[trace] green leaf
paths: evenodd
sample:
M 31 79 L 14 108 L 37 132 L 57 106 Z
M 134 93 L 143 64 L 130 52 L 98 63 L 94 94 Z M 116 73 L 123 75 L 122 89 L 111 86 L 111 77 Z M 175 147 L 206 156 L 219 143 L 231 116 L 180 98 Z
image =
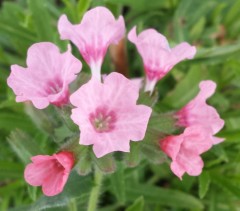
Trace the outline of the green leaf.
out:
M 152 95 L 148 92 L 140 92 L 140 94 L 138 100 L 138 104 L 141 104 L 146 105 L 152 107 L 155 105 L 158 99 L 158 95 L 157 91 L 154 91 Z
M 227 191 L 227 192 L 232 194 L 238 198 L 240 198 L 240 188 L 233 182 L 232 182 L 230 178 L 224 177 L 219 174 L 213 173 L 211 173 L 212 182 L 216 184 L 224 190 Z
M 178 108 L 178 109 L 183 106 L 187 103 L 196 95 L 199 90 L 198 85 L 202 78 L 203 72 L 199 67 L 199 66 L 194 65 L 196 66 L 191 66 L 191 68 L 183 79 L 177 83 L 175 87 L 164 99 L 162 103 L 165 103 L 170 106 L 176 109 Z
M 35 201 L 37 197 L 37 189 L 39 188 L 32 186 L 28 185 L 28 193 L 30 197 L 32 200 L 33 201 Z
M 29 163 L 30 159 L 32 156 L 42 154 L 42 153 L 39 146 L 37 144 L 29 135 L 22 131 L 17 129 L 17 130 L 11 132 L 11 133 L 8 138 L 7 137 L 8 142 L 13 150 L 22 161 L 25 164 Z
M 211 181 L 209 173 L 207 171 L 203 171 L 201 175 L 199 177 L 199 196 L 201 199 L 204 198 L 209 188 L 210 182 Z
M 1 118 L 0 124 L 0 128 L 9 131 L 13 130 L 17 128 L 21 129 L 25 131 L 31 131 L 32 133 L 36 132 L 36 129 L 35 124 L 34 126 L 32 122 L 25 114 L 21 113 L 17 113 L 4 111 L 2 112 L 0 112 L 0 120 Z
M 37 33 L 39 40 L 44 41 L 54 41 L 54 33 L 53 29 L 52 20 L 46 6 L 47 5 L 46 0 L 37 1 L 35 0 L 28 0 L 28 5 L 32 14 L 33 22 L 35 29 L 37 32 Z
M 82 18 L 85 12 L 87 11 L 91 4 L 92 0 L 78 0 L 77 7 L 78 20 L 79 22 Z
M 126 209 L 126 211 L 144 211 L 144 198 L 141 196 L 135 200 L 133 204 Z
M 126 191 L 127 199 L 130 200 L 134 200 L 140 196 L 143 196 L 145 200 L 149 203 L 153 204 L 157 204 L 172 207 L 179 208 L 203 210 L 204 207 L 201 201 L 190 195 L 176 190 L 167 189 L 146 185 L 136 184 L 138 185 L 132 184 L 130 184 L 126 186 Z
M 1 181 L 3 179 L 13 179 L 22 178 L 23 170 L 23 165 L 19 163 L 16 163 L 8 161 L 0 161 L 0 177 Z

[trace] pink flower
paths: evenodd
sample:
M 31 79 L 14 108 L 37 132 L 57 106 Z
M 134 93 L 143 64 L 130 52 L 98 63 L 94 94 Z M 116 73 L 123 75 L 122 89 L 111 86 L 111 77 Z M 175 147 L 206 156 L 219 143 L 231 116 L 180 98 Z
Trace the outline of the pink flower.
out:
M 118 73 L 110 73 L 104 80 L 104 84 L 93 78 L 86 84 L 70 96 L 70 102 L 78 108 L 73 109 L 71 117 L 76 124 L 79 125 L 80 131 L 80 144 L 85 145 L 93 145 L 93 150 L 97 157 L 101 157 L 111 152 L 118 151 L 129 152 L 130 148 L 130 140 L 135 141 L 139 141 L 144 138 L 150 116 L 152 110 L 150 107 L 143 105 L 136 105 L 136 102 L 139 96 L 139 87 L 135 83 Z
M 26 166 L 24 173 L 24 177 L 27 182 L 28 183 L 33 186 L 42 186 L 42 190 L 45 195 L 48 196 L 53 196 L 58 194 L 62 192 L 74 163 L 74 158 L 72 153 L 68 152 L 64 151 L 66 152 L 61 152 L 53 155 L 51 156 L 45 155 L 41 155 L 35 156 L 31 158 L 32 162 Z
M 67 39 L 72 41 L 78 48 L 85 61 L 86 61 L 91 68 L 92 74 L 100 80 L 101 76 L 100 74 L 101 66 L 109 45 L 112 44 L 117 44 L 124 35 L 125 31 L 125 25 L 123 17 L 121 15 L 117 21 L 112 14 L 107 8 L 101 7 L 96 7 L 96 8 L 89 10 L 84 16 L 80 24 L 76 25 L 72 25 L 67 19 L 66 15 L 62 15 L 59 20 L 58 25 L 58 29 L 62 39 L 66 40 Z
M 187 127 L 198 125 L 210 128 L 210 133 L 213 135 L 220 131 L 224 125 L 224 122 L 220 117 L 218 113 L 215 108 L 207 104 L 206 101 L 210 96 L 212 96 L 215 91 L 216 87 L 216 84 L 212 81 L 208 80 L 206 81 L 202 81 L 199 85 L 200 91 L 198 95 L 191 101 L 179 111 L 178 111 L 176 115 L 179 118 L 178 123 L 180 126 Z M 214 143 L 216 144 L 221 142 L 225 139 L 214 137 Z
M 58 48 L 54 44 L 47 42 L 43 42 L 32 45 L 28 50 L 27 61 L 27 69 L 17 65 L 11 65 L 11 73 L 7 81 L 9 87 L 11 87 L 16 95 L 16 101 L 21 102 L 30 100 L 36 108 L 41 109 L 46 108 L 49 104 L 53 104 L 59 106 L 68 103 L 69 97 L 69 93 L 68 86 L 77 76 L 76 74 L 80 72 L 82 66 L 81 62 L 74 57 L 71 53 L 70 47 L 67 52 L 61 54 Z
M 145 90 L 152 92 L 158 80 L 162 78 L 172 69 L 174 65 L 185 59 L 192 59 L 196 52 L 196 47 L 192 46 L 185 42 L 178 45 L 171 49 L 166 38 L 155 30 L 153 29 L 149 29 L 141 32 L 137 37 L 136 28 L 135 26 L 128 34 L 128 39 L 136 45 L 137 49 L 143 60 L 145 71 L 147 76 L 146 81 L 146 85 Z
M 200 126 L 196 126 L 194 127 L 189 127 L 185 129 L 184 133 L 176 136 L 167 136 L 164 140 L 160 141 L 160 145 L 162 149 L 172 160 L 171 169 L 175 175 L 182 179 L 183 174 L 186 173 L 192 176 L 197 176 L 201 174 L 204 165 L 203 161 L 199 155 L 207 151 L 212 147 L 213 143 L 213 138 L 211 134 L 208 130 L 208 128 L 204 128 Z

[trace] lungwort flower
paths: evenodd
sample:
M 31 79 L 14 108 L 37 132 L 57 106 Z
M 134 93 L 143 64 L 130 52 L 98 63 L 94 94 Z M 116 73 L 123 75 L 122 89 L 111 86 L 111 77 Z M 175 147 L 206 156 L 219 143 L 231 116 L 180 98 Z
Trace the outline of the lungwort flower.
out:
M 199 85 L 200 91 L 197 96 L 179 111 L 178 111 L 176 115 L 178 118 L 178 123 L 180 126 L 187 127 L 199 125 L 210 129 L 210 133 L 213 135 L 217 133 L 221 130 L 224 125 L 224 120 L 221 119 L 218 113 L 215 108 L 207 104 L 206 101 L 210 96 L 212 96 L 215 91 L 216 87 L 216 84 L 212 81 L 208 80 L 206 81 L 202 81 Z M 214 137 L 214 141 L 216 144 L 221 142 L 225 139 Z
M 108 48 L 110 44 L 116 44 L 123 38 L 125 31 L 125 25 L 123 17 L 121 15 L 117 21 L 112 14 L 107 8 L 101 7 L 97 7 L 92 9 L 85 13 L 82 20 L 80 24 L 72 25 L 67 19 L 66 15 L 62 15 L 59 20 L 58 25 L 58 29 L 62 39 L 66 40 L 70 40 L 76 45 L 85 61 L 86 61 L 91 68 L 92 73 L 96 78 L 101 79 L 101 66 L 106 53 Z
M 173 48 L 170 48 L 167 39 L 163 35 L 159 33 L 154 29 L 149 29 L 142 32 L 137 36 L 136 27 L 135 27 L 128 33 L 128 39 L 136 45 L 137 49 L 143 60 L 145 72 L 146 72 L 146 85 L 145 90 L 152 92 L 158 80 L 164 77 L 173 67 L 175 65 L 185 59 L 192 59 L 196 52 L 196 47 L 192 46 L 185 42 L 178 45 Z
M 11 73 L 7 81 L 8 84 L 13 90 L 16 95 L 16 101 L 19 102 L 28 101 L 32 101 L 32 102 L 36 108 L 41 109 L 46 108 L 49 104 L 53 104 L 59 106 L 68 103 L 69 99 L 69 91 L 68 86 L 77 76 L 76 74 L 81 71 L 82 65 L 80 61 L 74 57 L 71 53 L 70 47 L 66 53 L 60 53 L 58 47 L 51 43 L 47 42 L 43 42 L 32 45 L 28 50 L 27 59 L 27 68 L 16 65 L 11 65 Z
M 58 194 L 61 193 L 66 183 L 74 163 L 74 158 L 72 153 L 64 151 L 53 155 L 51 156 L 45 155 L 41 155 L 35 156 L 31 158 L 32 162 L 26 166 L 24 173 L 24 177 L 25 179 L 30 185 L 35 186 L 42 186 L 42 190 L 45 195 L 48 196 L 53 196 Z
M 161 148 L 172 160 L 171 167 L 172 172 L 176 175 L 181 179 L 185 172 L 192 176 L 197 176 L 201 174 L 204 164 L 202 158 L 199 156 L 203 153 L 209 150 L 212 146 L 214 141 L 212 136 L 208 129 L 209 128 L 204 128 L 200 126 L 196 126 L 192 127 L 189 127 L 185 129 L 184 133 L 176 136 L 169 136 L 164 139 L 160 141 Z
M 143 105 L 137 105 L 136 102 L 139 96 L 139 88 L 135 83 L 118 73 L 110 73 L 104 80 L 103 84 L 93 77 L 90 81 L 70 96 L 70 102 L 78 108 L 72 109 L 72 115 L 71 117 L 75 123 L 79 125 L 80 131 L 80 144 L 85 145 L 93 145 L 93 151 L 98 158 L 112 152 L 117 151 L 130 152 L 130 141 L 139 141 L 144 138 L 150 116 L 152 110 L 150 107 Z

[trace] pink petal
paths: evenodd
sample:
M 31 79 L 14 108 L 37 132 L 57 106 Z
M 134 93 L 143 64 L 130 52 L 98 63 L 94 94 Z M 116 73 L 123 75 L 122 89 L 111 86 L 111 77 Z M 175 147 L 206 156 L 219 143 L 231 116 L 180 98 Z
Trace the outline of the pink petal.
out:
M 86 128 L 81 126 L 80 138 L 80 142 L 78 142 L 82 145 L 91 145 L 95 143 L 97 142 L 95 141 L 99 138 L 98 137 L 92 126 L 93 125 L 88 125 L 90 126 Z
M 171 57 L 169 59 L 168 64 L 171 66 L 173 66 L 178 63 L 182 61 L 182 60 L 189 59 L 193 59 L 196 53 L 196 47 L 194 46 L 192 46 L 185 42 L 182 43 L 178 45 L 173 48 L 172 47 L 171 53 Z
M 60 164 L 64 167 L 65 171 L 66 172 L 70 172 L 73 166 L 74 162 L 74 157 L 72 153 L 66 151 L 62 151 L 64 152 L 61 152 L 57 154 L 53 155 Z
M 184 167 L 180 165 L 177 161 L 173 161 L 170 166 L 171 169 L 174 174 L 178 177 L 179 177 L 180 180 L 182 180 L 182 176 L 184 175 L 185 171 Z
M 97 80 L 93 77 L 89 82 L 83 85 L 75 92 L 70 96 L 70 100 L 71 104 L 79 108 L 80 109 L 77 109 L 79 115 L 83 117 L 84 117 L 86 113 L 91 113 L 96 107 L 96 105 L 101 103 L 103 95 L 103 84 Z M 74 112 L 72 115 L 74 119 Z M 76 122 L 78 117 L 76 115 Z M 88 120 L 88 116 L 87 114 L 87 118 Z
M 199 155 L 209 150 L 212 146 L 213 145 L 212 136 L 211 130 L 208 129 L 200 126 L 196 126 L 194 127 L 189 127 L 185 129 L 183 136 L 184 136 L 184 140 L 181 148 L 184 149 L 182 148 L 189 150 L 194 153 Z
M 187 173 L 191 176 L 197 176 L 201 174 L 204 164 L 200 156 L 187 150 L 181 149 L 176 159 L 177 162 L 182 166 L 186 173 Z
M 52 171 L 53 173 L 53 169 L 52 169 L 54 165 L 53 161 L 43 161 L 45 162 L 37 163 L 32 163 L 27 165 L 24 172 L 24 177 L 27 182 L 31 185 L 34 186 L 40 186 L 42 185 L 44 180 L 46 177 L 46 175 L 51 174 Z
M 58 194 L 62 192 L 65 185 L 67 181 L 69 174 L 68 172 L 65 176 L 64 172 L 56 169 L 54 169 L 54 171 L 50 174 L 48 176 L 44 181 L 43 186 L 42 184 L 42 189 L 43 193 L 47 196 L 53 196 Z
M 45 155 L 39 155 L 31 157 L 32 162 L 36 164 L 46 162 L 48 162 L 55 159 L 54 158 L 53 156 Z
M 152 110 L 150 107 L 142 105 L 138 105 L 131 108 L 130 108 L 124 112 L 121 112 L 118 116 L 118 121 L 116 125 L 115 132 L 113 133 L 118 133 L 118 137 L 124 139 L 129 139 L 133 141 L 141 141 L 144 137 L 147 129 L 147 125 L 152 112 Z
M 130 140 L 122 140 L 121 137 L 119 137 L 113 133 L 112 132 L 111 136 L 105 135 L 103 135 L 103 139 L 99 140 L 94 144 L 93 149 L 94 152 L 97 158 L 99 158 L 105 155 L 116 151 L 129 152 L 130 150 Z
M 212 137 L 212 141 L 214 145 L 217 144 L 218 144 L 224 141 L 225 139 L 224 138 Z
M 175 160 L 180 150 L 181 146 L 181 145 L 184 140 L 182 135 L 178 135 L 180 136 L 168 136 L 162 140 L 160 140 L 160 146 L 163 151 L 170 157 L 173 159 L 171 160 Z
M 103 100 L 104 98 L 104 104 L 109 105 L 109 107 L 118 108 L 119 110 L 124 109 L 128 107 L 128 103 L 131 104 L 131 103 L 135 105 L 137 100 L 139 96 L 139 88 L 135 83 L 130 80 L 126 78 L 121 74 L 114 72 L 113 72 L 106 77 L 104 81 L 104 89 L 102 95 Z

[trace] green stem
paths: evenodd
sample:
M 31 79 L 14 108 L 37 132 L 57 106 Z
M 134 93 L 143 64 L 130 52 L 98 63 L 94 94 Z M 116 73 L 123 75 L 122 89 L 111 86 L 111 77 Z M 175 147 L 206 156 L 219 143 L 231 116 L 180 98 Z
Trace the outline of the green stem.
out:
M 96 211 L 97 206 L 98 202 L 99 195 L 100 193 L 101 185 L 103 177 L 103 175 L 99 170 L 95 169 L 95 173 L 94 178 L 95 185 L 92 189 L 90 195 L 89 201 L 88 203 L 88 207 L 87 211 Z

